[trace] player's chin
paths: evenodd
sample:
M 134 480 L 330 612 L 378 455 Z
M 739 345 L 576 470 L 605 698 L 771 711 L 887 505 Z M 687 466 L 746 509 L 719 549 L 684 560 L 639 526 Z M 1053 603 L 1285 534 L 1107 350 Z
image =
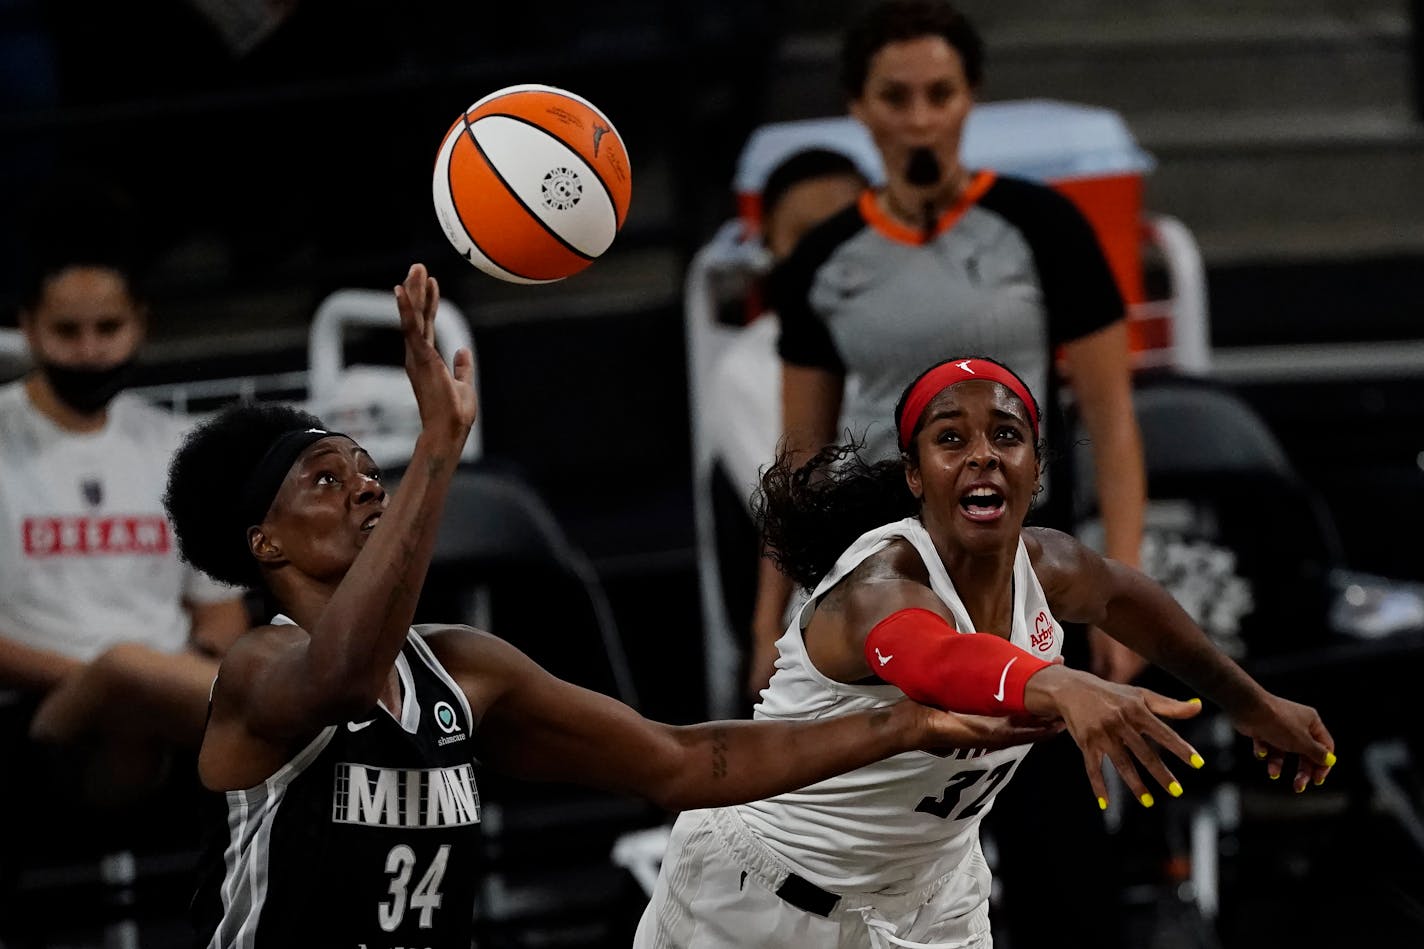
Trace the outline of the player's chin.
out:
M 959 545 L 971 554 L 986 554 L 1000 551 L 1009 540 L 1017 537 L 1020 527 L 1005 516 L 992 521 L 976 521 L 965 518 L 958 518 L 956 525 L 956 532 Z

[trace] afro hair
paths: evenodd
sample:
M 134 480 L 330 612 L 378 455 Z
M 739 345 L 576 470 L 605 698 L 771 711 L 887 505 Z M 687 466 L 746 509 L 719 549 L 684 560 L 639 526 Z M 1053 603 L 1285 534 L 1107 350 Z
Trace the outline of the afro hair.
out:
M 217 580 L 240 587 L 261 588 L 262 574 L 248 547 L 247 530 L 251 525 L 245 522 L 238 505 L 213 493 L 220 485 L 245 484 L 273 442 L 285 432 L 324 427 L 317 417 L 288 405 L 276 404 L 233 405 L 191 429 L 170 464 L 164 503 L 178 542 L 182 559 Z

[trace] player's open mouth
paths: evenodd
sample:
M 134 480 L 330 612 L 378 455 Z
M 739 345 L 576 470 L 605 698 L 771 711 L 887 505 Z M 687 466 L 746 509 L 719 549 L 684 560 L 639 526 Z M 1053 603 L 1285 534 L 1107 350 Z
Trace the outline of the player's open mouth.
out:
M 996 520 L 1002 516 L 1005 508 L 1005 498 L 993 488 L 980 486 L 972 488 L 961 497 L 959 504 L 961 509 L 969 519 L 978 522 L 988 522 Z
M 360 529 L 365 532 L 371 531 L 382 516 L 383 512 L 376 512 L 368 517 L 362 524 Z

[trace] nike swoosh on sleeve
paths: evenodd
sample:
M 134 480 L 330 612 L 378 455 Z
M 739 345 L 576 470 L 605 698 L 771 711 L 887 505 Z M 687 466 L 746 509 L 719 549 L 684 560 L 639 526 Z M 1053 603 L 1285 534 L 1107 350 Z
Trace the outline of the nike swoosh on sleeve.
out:
M 1002 671 L 997 691 L 993 697 L 996 701 L 1002 702 L 1004 698 L 1004 688 L 1008 671 L 1011 666 L 1016 662 L 1018 657 L 1013 657 L 1006 665 Z

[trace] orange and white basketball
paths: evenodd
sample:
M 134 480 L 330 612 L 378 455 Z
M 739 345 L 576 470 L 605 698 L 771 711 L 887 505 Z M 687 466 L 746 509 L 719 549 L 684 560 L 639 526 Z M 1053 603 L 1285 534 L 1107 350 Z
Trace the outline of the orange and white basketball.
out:
M 631 194 L 631 174 L 625 145 L 610 120 L 590 102 L 570 92 L 544 85 L 526 84 L 503 88 L 475 102 L 448 130 L 438 152 L 432 180 L 435 211 L 444 233 L 458 252 L 480 270 L 505 281 L 526 284 L 550 283 L 580 272 L 609 248 L 625 219 Z

